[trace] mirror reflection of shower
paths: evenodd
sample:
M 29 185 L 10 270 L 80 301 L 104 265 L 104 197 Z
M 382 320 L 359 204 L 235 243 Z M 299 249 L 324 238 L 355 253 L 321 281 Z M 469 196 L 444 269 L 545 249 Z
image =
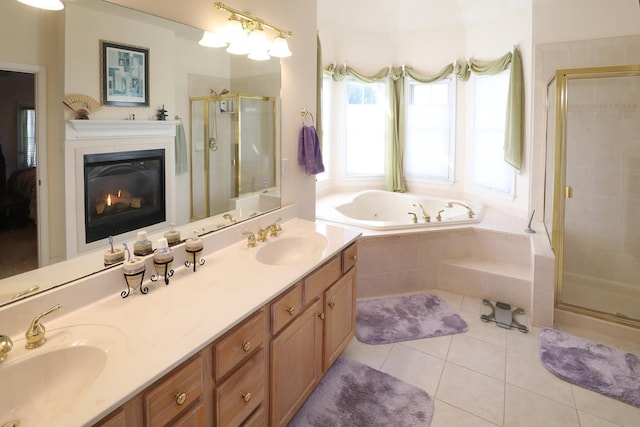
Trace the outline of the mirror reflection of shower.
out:
M 276 186 L 276 143 L 275 98 L 234 94 L 223 88 L 219 93 L 210 88 L 210 96 L 190 98 L 191 103 L 192 219 L 204 218 L 233 210 L 239 199 L 258 192 L 265 193 L 272 186 Z

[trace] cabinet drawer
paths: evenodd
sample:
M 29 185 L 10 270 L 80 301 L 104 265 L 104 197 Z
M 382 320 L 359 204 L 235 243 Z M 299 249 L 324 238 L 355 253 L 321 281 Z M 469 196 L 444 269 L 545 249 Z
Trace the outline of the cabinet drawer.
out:
M 236 327 L 224 337 L 219 340 L 213 345 L 214 357 L 214 369 L 215 381 L 217 382 L 222 378 L 241 362 L 252 354 L 264 344 L 265 322 L 264 308 L 240 325 Z
M 255 413 L 250 416 L 242 426 L 243 427 L 262 427 L 267 426 L 266 414 L 264 410 L 264 406 L 258 409 Z
M 340 256 L 336 256 L 304 279 L 303 303 L 305 306 L 310 303 L 341 276 L 341 261 Z
M 342 251 L 342 273 L 346 273 L 348 271 L 356 264 L 357 260 L 357 242 L 351 245 Z
M 199 355 L 186 363 L 169 374 L 156 385 L 152 386 L 144 395 L 143 400 L 145 419 L 145 425 L 150 426 L 162 426 L 166 424 L 174 418 L 182 411 L 199 398 L 202 393 L 203 381 L 202 357 Z
M 216 412 L 219 426 L 238 426 L 246 420 L 253 411 L 263 403 L 265 396 L 266 377 L 265 364 L 265 354 L 262 348 L 242 366 L 239 370 L 234 373 L 227 379 L 216 389 L 216 402 L 217 408 Z
M 171 424 L 172 427 L 196 427 L 205 425 L 205 409 L 204 405 L 201 401 L 186 413 L 181 416 L 176 422 Z
M 272 333 L 275 335 L 287 324 L 295 318 L 300 312 L 302 308 L 302 288 L 299 282 L 279 298 L 275 302 L 271 304 L 271 323 Z

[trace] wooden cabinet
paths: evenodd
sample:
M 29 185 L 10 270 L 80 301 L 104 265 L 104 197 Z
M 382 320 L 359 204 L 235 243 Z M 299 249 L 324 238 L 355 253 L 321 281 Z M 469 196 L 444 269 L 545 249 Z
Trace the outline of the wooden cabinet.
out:
M 323 375 L 340 355 L 355 333 L 356 271 L 354 267 L 357 256 L 357 245 L 353 244 L 318 268 L 302 280 L 302 313 L 295 313 L 286 327 L 272 325 L 271 357 L 270 394 L 271 426 L 283 426 L 288 423 L 317 385 Z M 282 313 L 282 301 L 288 301 L 290 305 L 297 302 L 298 294 L 297 285 L 271 305 L 272 312 Z
M 322 301 L 316 300 L 271 342 L 271 384 L 270 388 L 271 404 L 271 426 L 285 426 L 318 383 L 322 375 L 322 320 L 320 316 L 322 312 Z
M 314 389 L 322 377 L 342 352 L 355 333 L 356 276 L 357 247 L 354 243 L 316 269 L 238 325 L 96 424 L 101 427 L 124 427 L 159 426 L 192 427 L 207 426 L 234 427 L 283 426 L 287 424 Z

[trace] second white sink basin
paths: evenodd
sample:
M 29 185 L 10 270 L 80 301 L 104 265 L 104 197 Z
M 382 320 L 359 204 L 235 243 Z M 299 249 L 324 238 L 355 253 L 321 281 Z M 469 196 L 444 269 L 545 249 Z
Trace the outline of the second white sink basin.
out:
M 294 231 L 289 234 L 285 231 L 281 236 L 272 238 L 259 249 L 256 255 L 257 260 L 263 264 L 276 265 L 280 265 L 291 264 L 302 261 L 308 258 L 321 253 L 326 247 L 328 242 L 325 236 L 316 232 L 310 231 Z
M 73 327 L 48 330 L 46 343 L 41 347 L 30 350 L 25 349 L 23 339 L 14 343 L 14 347 L 0 367 L 0 377 L 7 391 L 0 400 L 0 425 L 12 421 L 18 421 L 21 426 L 46 425 L 48 418 L 64 413 L 78 404 L 78 399 L 94 386 L 110 365 L 120 362 L 118 355 L 124 347 L 125 339 L 119 331 L 109 327 L 94 325 L 73 326 Z

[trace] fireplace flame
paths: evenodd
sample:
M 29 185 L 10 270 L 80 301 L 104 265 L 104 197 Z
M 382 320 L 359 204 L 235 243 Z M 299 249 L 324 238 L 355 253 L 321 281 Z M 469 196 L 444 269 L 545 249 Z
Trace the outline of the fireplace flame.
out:
M 111 196 L 110 194 L 109 194 L 106 201 L 107 206 L 111 206 L 112 205 Z
M 118 191 L 117 197 L 120 198 L 121 196 L 122 191 L 120 188 Z

